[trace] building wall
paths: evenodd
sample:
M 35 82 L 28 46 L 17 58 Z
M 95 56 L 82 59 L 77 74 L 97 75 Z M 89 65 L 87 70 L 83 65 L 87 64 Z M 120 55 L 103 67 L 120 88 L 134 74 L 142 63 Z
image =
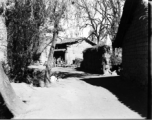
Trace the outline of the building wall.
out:
M 125 37 L 123 41 L 123 56 L 122 60 L 123 70 L 123 78 L 133 80 L 138 81 L 144 85 L 147 84 L 148 80 L 148 21 L 140 16 L 146 15 L 145 14 L 146 8 L 144 4 L 142 3 L 140 3 L 137 8 L 133 14 L 132 22 L 129 24 L 131 24 L 129 28 L 126 33 Z
M 83 59 L 83 53 L 84 49 L 91 47 L 93 46 L 91 45 L 85 41 L 81 41 L 83 42 L 79 42 L 75 44 L 71 45 L 67 48 L 66 54 L 66 58 L 67 64 L 72 64 L 73 63 L 73 59 L 74 60 L 77 58 Z
M 91 45 L 85 41 L 81 41 L 83 42 L 79 42 L 75 44 L 73 44 L 68 46 L 66 51 L 65 54 L 65 61 L 68 62 L 66 63 L 70 65 L 73 64 L 73 60 L 75 60 L 77 58 L 83 59 L 83 53 L 84 49 L 91 47 L 93 46 Z M 50 46 L 48 46 L 42 53 L 40 57 L 40 62 L 43 64 L 47 61 L 50 48 Z

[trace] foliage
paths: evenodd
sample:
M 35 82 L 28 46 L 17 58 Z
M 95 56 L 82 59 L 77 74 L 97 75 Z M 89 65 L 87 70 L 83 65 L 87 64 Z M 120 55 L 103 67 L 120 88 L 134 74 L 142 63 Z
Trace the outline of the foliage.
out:
M 5 16 L 6 16 L 6 23 L 8 30 L 8 47 L 7 51 L 8 55 L 8 62 L 10 66 L 10 74 L 11 78 L 17 82 L 29 82 L 28 77 L 27 79 L 29 72 L 27 66 L 34 62 L 35 61 L 39 60 L 40 55 L 43 50 L 46 46 L 46 45 L 40 43 L 45 42 L 41 40 L 41 39 L 44 33 L 51 33 L 53 37 L 48 39 L 50 40 L 48 42 L 47 40 L 47 45 L 52 42 L 51 50 L 49 55 L 51 55 L 52 56 L 54 52 L 53 51 L 56 42 L 54 42 L 58 36 L 58 32 L 62 30 L 60 23 L 61 19 L 64 18 L 68 0 L 21 0 L 23 1 L 17 0 L 10 0 L 7 4 L 7 6 L 12 6 L 10 7 L 5 7 L 7 8 Z M 49 57 L 47 64 L 48 67 L 47 71 L 50 71 L 51 67 L 48 64 L 50 65 L 53 60 L 52 58 L 50 61 L 50 56 Z M 51 25 L 51 30 L 50 28 Z
M 112 71 L 116 70 L 117 74 L 120 74 L 122 69 L 122 49 L 120 48 L 118 49 L 116 49 L 115 52 L 113 52 L 110 58 L 111 66 L 111 71 Z
M 40 84 L 42 80 L 44 83 L 45 70 L 34 69 L 30 69 L 32 70 L 29 70 L 30 75 L 29 73 L 27 78 L 29 83 L 33 85 L 33 86 L 40 87 L 42 86 Z
M 122 58 L 119 56 L 115 56 L 117 55 L 112 54 L 110 60 L 111 58 L 111 63 L 112 67 L 114 65 L 121 65 L 122 61 Z
M 114 52 L 113 50 L 110 60 L 111 58 L 111 64 L 114 65 L 121 65 L 122 61 L 122 48 L 115 48 Z
M 11 70 L 11 78 L 14 79 L 15 77 L 15 81 L 22 82 L 27 82 L 27 67 L 32 61 L 37 59 L 35 56 L 36 51 L 39 44 L 39 35 L 40 33 L 39 28 L 42 24 L 43 25 L 45 18 L 45 11 L 44 13 L 45 6 L 42 0 L 21 0 L 23 1 L 18 0 L 14 0 L 14 6 L 12 9 L 8 9 L 6 12 L 6 24 L 8 28 L 8 53 L 7 51 L 8 58 L 8 62 L 10 66 Z
M 86 49 L 82 52 L 85 54 L 97 53 L 96 54 L 96 55 L 101 54 L 101 55 L 107 52 L 108 53 L 110 53 L 110 47 L 106 45 L 96 45 L 96 46 L 89 48 Z
M 106 45 L 99 45 L 89 48 L 87 48 L 87 49 L 83 51 L 83 60 L 81 66 L 82 69 L 90 72 L 96 72 L 103 73 L 103 65 L 104 65 L 106 61 L 105 62 L 105 58 L 104 54 L 106 53 L 110 54 L 110 47 Z
M 144 9 L 145 13 L 138 19 L 146 20 L 147 24 L 146 25 L 147 28 L 148 24 L 148 13 L 150 15 L 148 12 L 148 1 L 147 0 L 143 0 L 142 3 L 144 5 Z

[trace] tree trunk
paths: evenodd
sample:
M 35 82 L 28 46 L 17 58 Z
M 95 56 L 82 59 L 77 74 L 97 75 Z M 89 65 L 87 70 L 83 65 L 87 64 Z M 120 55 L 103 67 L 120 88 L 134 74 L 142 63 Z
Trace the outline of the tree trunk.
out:
M 59 29 L 59 23 L 63 14 L 64 14 L 65 10 L 65 6 L 63 4 L 62 6 L 59 14 L 57 15 L 56 11 L 56 7 L 54 7 L 54 13 L 55 17 L 54 22 L 54 28 L 52 42 L 51 41 L 52 44 L 50 48 L 48 59 L 46 67 L 45 76 L 45 82 L 44 80 L 46 87 L 50 87 L 48 85 L 51 83 L 50 80 L 51 75 L 52 71 L 51 71 L 53 67 L 54 62 L 53 61 L 54 57 L 53 59 L 54 51 L 58 35 Z M 56 3 L 58 2 L 54 3 L 57 5 Z
M 49 80 L 51 76 L 51 72 L 52 74 L 51 70 L 53 67 L 54 62 L 53 61 L 54 58 L 53 58 L 55 46 L 56 45 L 56 41 L 58 34 L 57 30 L 56 32 L 55 30 L 53 34 L 52 44 L 50 48 L 48 59 L 46 66 L 45 80 L 46 81 L 44 81 L 46 86 L 48 87 L 50 83 L 50 80 Z
M 0 93 L 5 103 L 5 104 L 9 110 L 13 113 L 14 116 L 21 114 L 22 114 L 26 111 L 26 107 L 25 103 L 24 103 L 16 96 L 15 92 L 12 87 L 10 83 L 8 78 L 4 72 L 1 61 L 0 64 Z
M 99 45 L 100 41 L 100 37 L 98 35 L 97 37 L 97 45 Z
M 33 60 L 37 61 L 38 60 L 39 60 L 42 53 L 51 42 L 50 39 L 46 38 L 40 37 L 38 43 L 39 43 L 35 49 L 33 55 Z M 42 36 L 41 34 L 40 36 Z M 52 38 L 51 39 L 52 41 Z

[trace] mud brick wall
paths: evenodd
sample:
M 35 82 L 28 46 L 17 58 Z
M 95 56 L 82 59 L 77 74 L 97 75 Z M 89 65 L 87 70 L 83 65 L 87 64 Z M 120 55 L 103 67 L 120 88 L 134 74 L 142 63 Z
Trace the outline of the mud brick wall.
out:
M 130 25 L 125 35 L 123 42 L 123 56 L 122 60 L 123 72 L 123 78 L 127 79 L 134 80 L 138 81 L 144 85 L 146 85 L 148 81 L 148 21 L 142 17 L 140 17 L 146 14 L 146 7 L 142 2 L 138 4 L 137 8 L 131 17 L 132 17 L 132 22 L 131 20 Z

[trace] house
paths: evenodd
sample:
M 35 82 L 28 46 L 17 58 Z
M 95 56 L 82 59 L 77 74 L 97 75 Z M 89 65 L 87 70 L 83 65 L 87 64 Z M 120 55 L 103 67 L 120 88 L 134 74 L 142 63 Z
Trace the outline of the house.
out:
M 80 38 L 76 39 L 67 39 L 66 41 L 60 42 L 57 43 L 55 48 L 54 55 L 54 56 L 57 60 L 59 57 L 63 60 L 69 65 L 73 64 L 73 62 L 76 58 L 83 59 L 83 53 L 84 49 L 89 48 L 87 47 L 91 47 L 95 45 L 95 43 L 94 43 L 89 40 L 85 38 Z
M 87 47 L 91 47 L 95 45 L 96 45 L 96 44 L 85 38 L 76 38 L 78 39 L 70 38 L 65 39 L 67 40 L 58 41 L 56 44 L 56 46 L 54 52 L 54 57 L 57 61 L 58 58 L 60 58 L 64 61 L 69 65 L 73 64 L 73 62 L 76 58 L 83 59 L 83 53 L 84 49 L 89 48 Z M 43 64 L 46 60 L 47 62 L 48 52 L 50 47 L 48 47 L 42 54 L 40 59 Z
M 148 83 L 148 65 L 149 67 L 148 60 L 148 15 L 148 0 L 126 0 L 124 7 L 123 13 L 116 37 L 115 42 L 114 40 L 113 46 L 114 48 L 118 48 L 121 47 L 122 49 L 122 65 L 123 69 L 122 78 L 126 80 L 135 81 L 135 83 L 139 83 L 142 85 L 147 85 Z

